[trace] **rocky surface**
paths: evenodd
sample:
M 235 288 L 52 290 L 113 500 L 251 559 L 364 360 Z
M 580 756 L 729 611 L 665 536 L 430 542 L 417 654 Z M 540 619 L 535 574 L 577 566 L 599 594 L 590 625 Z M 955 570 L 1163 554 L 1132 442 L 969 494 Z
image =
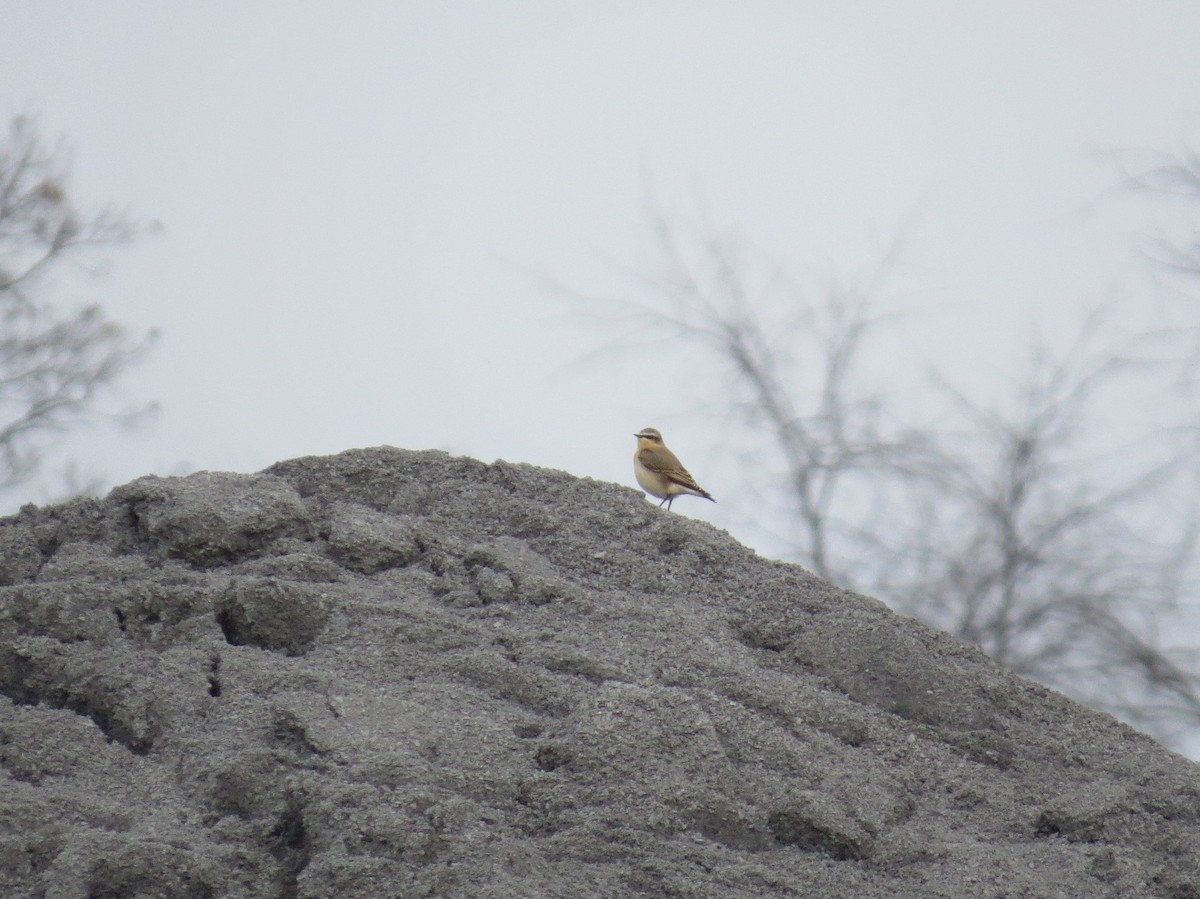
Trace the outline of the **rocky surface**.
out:
M 763 560 L 711 526 L 656 509 L 633 490 L 525 466 L 382 448 L 283 462 L 258 475 L 202 473 L 183 478 L 141 478 L 101 499 L 26 510 L 0 522 L 0 892 L 12 897 L 784 897 L 1200 897 L 1200 769 L 1122 724 L 1000 670 L 976 650 L 788 565 Z

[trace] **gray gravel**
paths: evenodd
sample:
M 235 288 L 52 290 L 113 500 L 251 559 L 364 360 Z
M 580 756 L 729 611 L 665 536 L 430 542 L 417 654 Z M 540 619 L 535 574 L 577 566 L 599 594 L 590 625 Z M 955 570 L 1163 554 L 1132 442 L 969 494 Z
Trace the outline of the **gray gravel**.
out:
M 214 473 L 136 480 L 101 499 L 23 510 L 0 525 L 0 895 L 14 897 L 522 897 L 1200 897 L 1200 769 L 1122 724 L 999 669 L 977 650 L 789 565 L 764 560 L 709 525 L 657 509 L 634 490 L 533 467 L 379 448 L 280 463 L 257 475 Z

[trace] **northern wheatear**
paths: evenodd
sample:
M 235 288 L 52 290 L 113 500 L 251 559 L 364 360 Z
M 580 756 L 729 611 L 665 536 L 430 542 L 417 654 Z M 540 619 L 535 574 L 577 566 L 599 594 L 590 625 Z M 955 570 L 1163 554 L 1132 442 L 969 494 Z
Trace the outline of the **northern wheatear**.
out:
M 716 502 L 710 494 L 700 487 L 692 476 L 682 465 L 673 452 L 666 447 L 659 430 L 647 426 L 634 435 L 638 440 L 638 447 L 634 457 L 635 476 L 640 486 L 648 493 L 661 500 L 660 507 L 665 503 L 669 511 L 674 498 L 683 494 L 698 496 Z

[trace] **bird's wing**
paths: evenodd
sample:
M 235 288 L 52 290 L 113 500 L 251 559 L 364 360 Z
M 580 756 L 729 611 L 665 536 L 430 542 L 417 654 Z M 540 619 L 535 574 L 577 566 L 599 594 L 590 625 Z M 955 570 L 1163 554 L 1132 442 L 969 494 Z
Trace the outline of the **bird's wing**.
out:
M 645 448 L 639 452 L 639 460 L 643 466 L 656 474 L 682 486 L 699 491 L 703 491 L 691 475 L 680 463 L 678 459 L 671 451 L 664 449 Z

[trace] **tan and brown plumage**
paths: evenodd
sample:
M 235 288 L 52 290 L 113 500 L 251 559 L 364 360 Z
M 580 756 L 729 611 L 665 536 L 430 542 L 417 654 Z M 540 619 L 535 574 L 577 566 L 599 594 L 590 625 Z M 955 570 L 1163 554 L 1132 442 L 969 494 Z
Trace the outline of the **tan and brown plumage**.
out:
M 701 488 L 691 474 L 686 470 L 672 451 L 667 448 L 659 431 L 651 427 L 646 427 L 634 435 L 639 441 L 634 457 L 635 476 L 640 486 L 648 493 L 661 500 L 660 507 L 665 503 L 669 511 L 674 498 L 684 494 L 697 496 L 716 502 L 708 492 Z

